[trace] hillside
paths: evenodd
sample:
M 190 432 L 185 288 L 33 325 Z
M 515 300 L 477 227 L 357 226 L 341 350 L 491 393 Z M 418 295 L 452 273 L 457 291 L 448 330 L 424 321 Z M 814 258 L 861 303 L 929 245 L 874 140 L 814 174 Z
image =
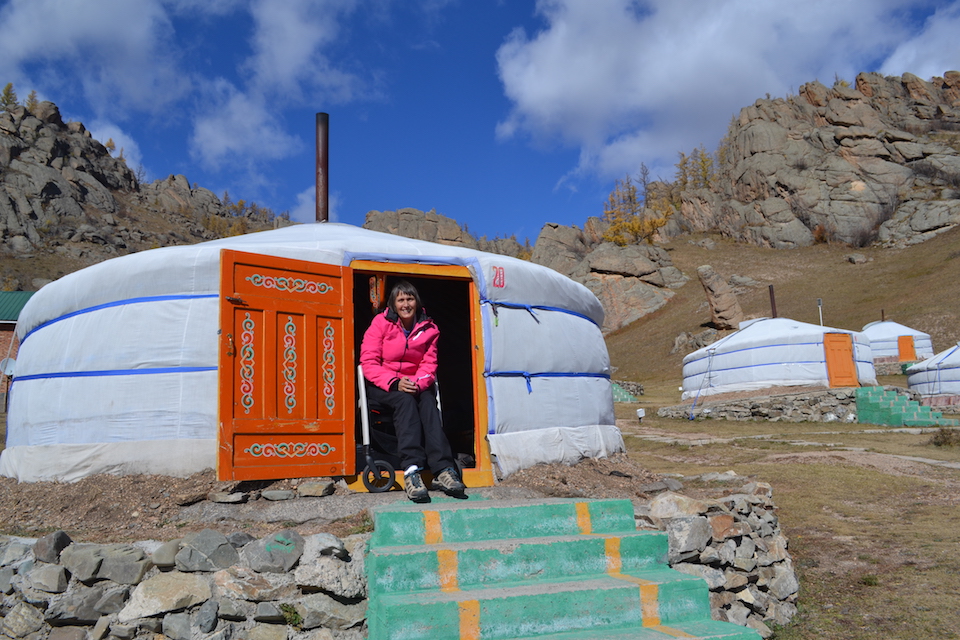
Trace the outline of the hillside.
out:
M 735 275 L 753 278 L 759 285 L 738 289 L 740 303 L 747 318 L 770 316 L 769 284 L 774 286 L 778 316 L 816 324 L 820 322 L 816 300 L 822 297 L 824 325 L 859 331 L 866 323 L 881 319 L 881 315 L 930 334 L 937 353 L 960 341 L 955 293 L 960 274 L 960 230 L 955 228 L 923 243 L 900 249 L 873 247 L 855 250 L 868 260 L 862 264 L 854 264 L 845 258 L 854 251 L 843 244 L 822 244 L 786 251 L 741 244 L 714 235 L 715 248 L 711 250 L 692 243 L 704 237 L 700 235 L 679 237 L 666 246 L 675 266 L 686 274 L 695 276 L 698 265 L 710 264 L 725 278 Z M 700 333 L 711 319 L 702 288 L 695 279 L 676 291 L 676 295 L 661 309 L 607 336 L 607 343 L 616 378 L 642 382 L 648 390 L 678 400 L 682 357 L 693 348 L 670 353 L 676 338 L 681 332 Z

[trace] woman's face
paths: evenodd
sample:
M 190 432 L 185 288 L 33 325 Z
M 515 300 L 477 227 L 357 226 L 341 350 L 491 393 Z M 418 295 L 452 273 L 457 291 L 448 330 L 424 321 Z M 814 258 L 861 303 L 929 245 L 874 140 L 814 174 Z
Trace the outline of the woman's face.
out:
M 401 292 L 396 296 L 395 303 L 395 311 L 400 318 L 405 324 L 414 319 L 416 312 L 416 299 L 408 293 Z

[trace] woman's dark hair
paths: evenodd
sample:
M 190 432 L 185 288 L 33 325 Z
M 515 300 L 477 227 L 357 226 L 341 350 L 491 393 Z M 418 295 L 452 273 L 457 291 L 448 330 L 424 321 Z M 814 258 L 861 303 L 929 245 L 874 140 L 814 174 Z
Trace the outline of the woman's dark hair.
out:
M 412 296 L 415 300 L 416 307 L 414 316 L 418 315 L 422 307 L 421 299 L 417 290 L 411 283 L 405 280 L 399 280 L 394 285 L 388 297 L 387 306 L 392 311 L 396 311 L 395 305 L 397 296 L 402 293 Z

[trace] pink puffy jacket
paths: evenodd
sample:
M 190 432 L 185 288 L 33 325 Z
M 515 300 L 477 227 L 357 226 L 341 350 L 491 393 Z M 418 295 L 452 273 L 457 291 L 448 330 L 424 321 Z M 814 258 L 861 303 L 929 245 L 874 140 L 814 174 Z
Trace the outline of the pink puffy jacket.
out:
M 415 382 L 419 394 L 436 381 L 438 328 L 422 309 L 408 337 L 404 333 L 400 319 L 391 308 L 374 317 L 362 340 L 360 354 L 364 377 L 379 388 L 388 391 L 393 383 L 403 377 L 408 377 Z

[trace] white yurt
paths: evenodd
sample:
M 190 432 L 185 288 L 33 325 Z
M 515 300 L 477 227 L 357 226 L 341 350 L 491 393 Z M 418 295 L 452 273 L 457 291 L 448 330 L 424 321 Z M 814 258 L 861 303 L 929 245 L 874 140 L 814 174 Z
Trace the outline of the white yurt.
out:
M 924 404 L 939 405 L 960 404 L 960 343 L 906 369 L 908 388 L 921 394 L 925 400 Z
M 928 358 L 934 355 L 931 339 L 929 334 L 910 328 L 893 321 L 886 320 L 871 322 L 863 327 L 862 332 L 869 338 L 875 363 L 902 362 L 910 362 Z
M 707 346 L 687 355 L 683 360 L 683 400 L 694 399 L 722 393 L 752 391 L 774 387 L 831 387 L 877 385 L 869 340 L 860 333 L 805 323 L 785 318 L 761 318 L 742 322 L 737 331 Z
M 17 329 L 21 344 L 10 396 L 5 450 L 0 454 L 0 474 L 25 481 L 74 480 L 96 473 L 147 473 L 183 476 L 214 466 L 222 480 L 359 474 L 355 455 L 358 438 L 356 366 L 360 339 L 394 280 L 407 279 L 419 289 L 425 308 L 441 329 L 438 378 L 445 425 L 469 486 L 492 483 L 497 471 L 505 475 L 541 462 L 574 462 L 582 457 L 601 457 L 624 449 L 621 435 L 615 425 L 608 356 L 601 330 L 603 311 L 598 299 L 583 286 L 546 267 L 509 257 L 400 237 L 343 224 L 317 222 L 186 246 L 167 247 L 116 258 L 75 272 L 43 287 L 22 311 Z

